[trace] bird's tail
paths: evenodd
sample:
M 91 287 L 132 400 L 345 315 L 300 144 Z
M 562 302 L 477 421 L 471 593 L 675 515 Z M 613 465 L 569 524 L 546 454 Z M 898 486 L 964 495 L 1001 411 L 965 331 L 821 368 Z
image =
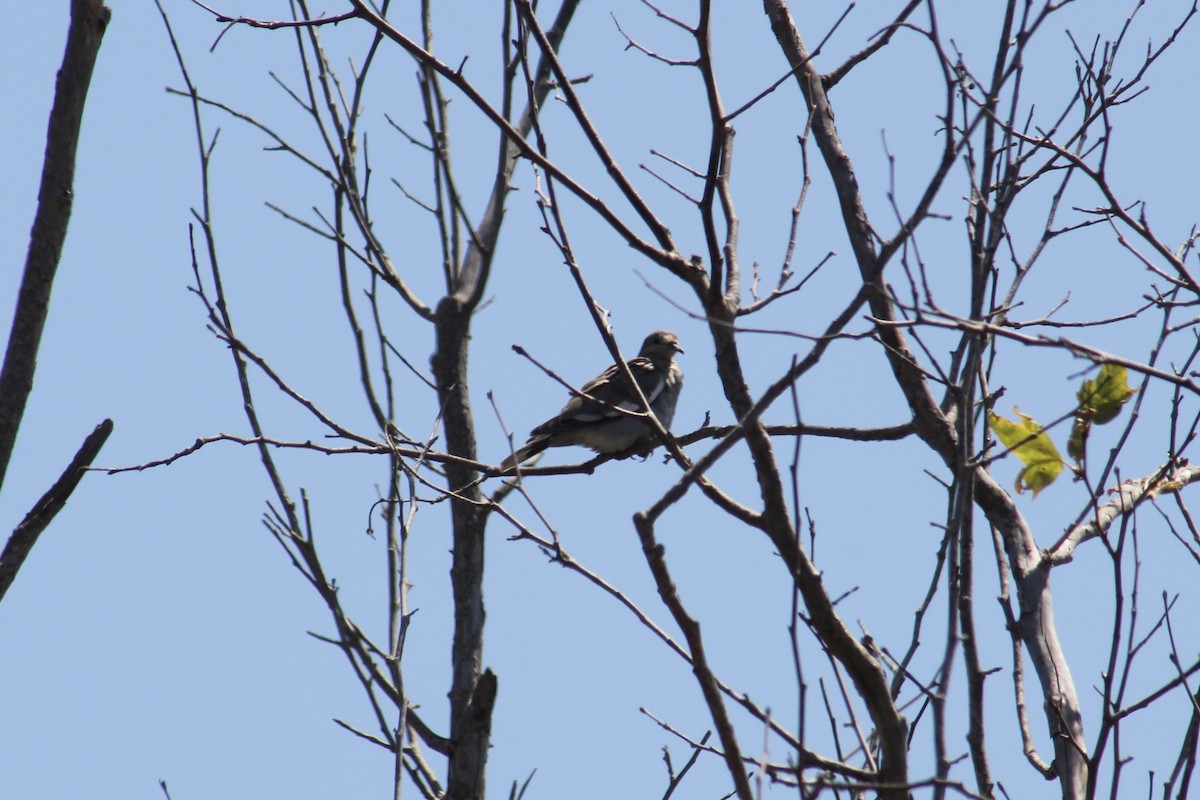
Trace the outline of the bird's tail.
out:
M 504 459 L 500 466 L 501 471 L 510 471 L 518 465 L 543 452 L 549 445 L 549 437 L 542 436 L 529 441 L 514 453 Z

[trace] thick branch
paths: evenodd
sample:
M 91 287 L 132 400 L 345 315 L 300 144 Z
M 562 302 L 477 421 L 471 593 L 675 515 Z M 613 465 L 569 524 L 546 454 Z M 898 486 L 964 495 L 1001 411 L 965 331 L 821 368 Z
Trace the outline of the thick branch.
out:
M 1045 552 L 1044 557 L 1052 567 L 1069 562 L 1073 559 L 1074 550 L 1081 544 L 1105 533 L 1114 521 L 1134 510 L 1141 502 L 1153 498 L 1163 491 L 1176 491 L 1200 478 L 1200 467 L 1188 466 L 1169 474 L 1159 473 L 1152 477 L 1126 480 L 1114 490 L 1116 498 L 1100 506 L 1089 519 L 1073 527 L 1052 547 Z
M 40 340 L 47 316 L 53 282 L 61 255 L 72 208 L 75 158 L 84 107 L 94 65 L 112 11 L 99 0 L 72 0 L 71 21 L 63 63 L 59 73 L 48 128 L 46 150 L 37 209 L 15 314 L 0 379 L 0 486 L 4 479 L 28 398 L 32 388 Z

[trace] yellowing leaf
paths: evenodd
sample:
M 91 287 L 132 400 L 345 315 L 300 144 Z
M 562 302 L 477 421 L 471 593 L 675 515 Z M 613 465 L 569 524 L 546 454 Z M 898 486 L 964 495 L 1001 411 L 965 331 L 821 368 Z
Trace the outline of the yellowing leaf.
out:
M 1084 381 L 1077 393 L 1081 415 L 1084 410 L 1090 410 L 1090 420 L 1099 425 L 1108 423 L 1116 417 L 1125 403 L 1133 396 L 1134 390 L 1128 386 L 1126 368 L 1105 362 L 1096 378 Z
M 1016 423 L 991 412 L 988 416 L 988 424 L 1002 444 L 1017 456 L 1024 465 L 1013 486 L 1019 494 L 1028 489 L 1035 496 L 1058 477 L 1063 467 L 1063 460 L 1046 431 L 1031 418 L 1014 407 L 1014 413 L 1020 418 Z
M 1096 378 L 1083 381 L 1077 393 L 1079 406 L 1068 444 L 1068 454 L 1076 462 L 1082 462 L 1085 454 L 1087 440 L 1092 424 L 1105 424 L 1115 419 L 1123 406 L 1134 394 L 1134 390 L 1128 386 L 1126 368 L 1106 362 L 1101 368 Z

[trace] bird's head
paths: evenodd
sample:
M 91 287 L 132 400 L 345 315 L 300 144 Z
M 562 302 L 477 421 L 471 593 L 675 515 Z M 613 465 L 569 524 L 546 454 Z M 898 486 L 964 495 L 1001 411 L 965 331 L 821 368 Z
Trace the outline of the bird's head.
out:
M 651 333 L 644 341 L 638 355 L 656 361 L 661 360 L 670 361 L 675 354 L 685 352 L 680 345 L 678 336 L 670 331 L 661 330 Z

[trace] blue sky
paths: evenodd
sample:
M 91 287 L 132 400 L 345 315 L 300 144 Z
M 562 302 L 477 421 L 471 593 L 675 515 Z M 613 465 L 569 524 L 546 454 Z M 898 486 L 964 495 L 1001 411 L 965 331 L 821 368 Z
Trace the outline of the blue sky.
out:
M 7 798 L 159 797 L 163 778 L 176 798 L 383 796 L 390 782 L 390 759 L 330 722 L 335 717 L 368 729 L 371 715 L 338 652 L 305 634 L 332 632 L 328 615 L 259 522 L 270 488 L 251 449 L 220 443 L 167 467 L 118 476 L 90 475 L 39 543 L 0 609 L 0 770 Z M 199 198 L 195 139 L 187 103 L 163 90 L 182 83 L 154 4 L 116 0 L 89 97 L 78 161 L 75 209 L 39 360 L 35 390 L 0 503 L 0 526 L 14 527 L 103 417 L 117 426 L 98 463 L 122 467 L 164 457 L 206 434 L 247 432 L 231 364 L 192 293 L 187 227 Z M 711 727 L 689 669 L 614 602 L 494 521 L 489 531 L 486 662 L 501 676 L 490 777 L 493 796 L 537 770 L 529 797 L 661 796 L 663 744 L 683 763 L 685 746 L 637 711 L 642 706 L 696 738 Z M 297 388 L 350 427 L 373 434 L 340 312 L 331 248 L 265 207 L 270 201 L 310 220 L 329 192 L 258 133 L 213 112 L 205 125 L 221 129 L 214 170 L 217 235 L 238 331 Z M 818 561 L 846 619 L 902 652 L 940 539 L 942 466 L 918 443 L 857 445 L 806 439 L 801 467 L 801 499 L 819 525 Z M 518 438 L 565 402 L 564 391 L 509 349 L 514 342 L 576 384 L 605 367 L 607 355 L 552 244 L 540 232 L 528 169 L 518 174 L 486 308 L 476 317 L 471 379 L 482 452 L 498 463 L 507 445 L 483 393 L 493 391 L 505 422 Z M 626 50 L 609 10 L 631 36 L 667 55 L 688 56 L 688 40 L 637 3 L 584 4 L 562 51 L 571 73 L 594 76 L 580 91 L 616 155 L 689 253 L 703 249 L 694 213 L 636 164 L 672 175 L 651 148 L 698 165 L 705 151 L 705 115 L 696 76 Z M 787 638 L 791 594 L 769 545 L 691 495 L 665 518 L 661 532 L 686 601 L 703 623 L 717 672 L 793 725 L 797 703 Z M 937 153 L 938 90 L 922 90 L 935 65 L 911 33 L 835 90 L 839 128 L 857 165 L 870 213 L 889 231 L 887 150 L 894 154 L 898 202 L 906 208 Z M 1192 28 L 1148 76 L 1149 92 L 1119 116 L 1110 176 L 1122 197 L 1141 198 L 1166 242 L 1182 242 L 1197 218 L 1194 83 L 1200 61 Z M 46 121 L 67 24 L 67 3 L 24 3 L 10 10 L 10 45 L 1 52 L 3 122 L 0 308 L 12 308 L 33 215 Z M 677 330 L 687 351 L 676 433 L 728 419 L 704 326 L 646 288 L 642 278 L 693 310 L 685 290 L 635 254 L 574 201 L 562 206 L 589 282 L 627 354 L 655 327 Z M 576 558 L 613 582 L 669 629 L 628 519 L 673 483 L 678 471 L 654 459 L 607 464 L 597 474 L 536 481 L 534 496 Z M 384 544 L 365 533 L 384 464 L 291 453 L 281 458 L 291 490 L 306 487 L 341 597 L 368 629 L 384 623 Z M 802 104 L 789 83 L 739 120 L 734 183 L 742 219 L 742 260 L 776 276 L 797 195 Z M 188 1 L 165 2 L 200 91 L 257 115 L 307 149 L 316 142 L 269 72 L 297 81 L 291 34 L 234 29 L 209 53 L 220 26 Z M 420 194 L 427 160 L 387 127 L 384 114 L 418 130 L 411 61 L 385 49 L 365 111 L 376 178 L 375 211 L 418 292 L 432 303 L 440 287 L 428 220 L 386 182 L 394 175 Z M 1069 293 L 1071 319 L 1096 319 L 1133 307 L 1149 280 L 1104 230 L 1096 229 L 1053 245 L 1024 292 L 1024 318 L 1040 317 Z M 449 644 L 448 540 L 440 505 L 421 511 L 411 550 L 414 620 L 406 652 L 408 689 L 432 724 L 443 727 Z M 904 423 L 907 413 L 874 342 L 842 341 L 798 385 L 805 421 L 836 426 Z M 838 254 L 804 291 L 754 320 L 756 326 L 817 333 L 857 284 L 827 181 L 816 174 L 801 224 L 796 269 L 803 274 L 832 250 Z M 1055 575 L 1060 630 L 1091 714 L 1111 617 L 1108 558 L 1095 545 Z M 995 567 L 979 567 L 979 617 L 987 629 L 996 770 L 1014 798 L 1051 790 L 1024 764 L 1012 722 L 1008 646 L 995 605 Z M 786 70 L 760 9 L 722 10 L 715 49 L 726 105 L 737 107 Z M 1070 26 L 1079 42 L 1116 35 L 1129 8 L 1107 0 L 1055 17 L 1031 57 L 1028 97 L 1053 109 L 1071 92 Z M 1004 346 L 995 378 L 1011 403 L 1046 421 L 1071 409 L 1080 363 L 1058 352 Z M 1175 618 L 1185 654 L 1200 640 L 1196 569 L 1149 511 L 1141 538 L 1145 617 L 1156 615 L 1162 586 L 1182 593 Z M 493 92 L 498 35 L 492 13 L 454 20 L 443 10 L 438 50 Z M 922 245 L 951 309 L 960 310 L 963 205 L 948 189 Z M 494 138 L 460 98 L 453 100 L 457 165 L 472 213 L 478 215 L 494 162 Z M 1179 702 L 1147 720 L 1128 786 L 1167 770 L 1187 707 Z M 1083 487 L 1065 481 L 1020 504 L 1048 545 L 1087 503 Z M 1156 391 L 1122 463 L 1125 474 L 1149 474 L 1163 461 L 1166 392 Z M 617 203 L 558 103 L 546 109 L 552 156 Z M 807 347 L 801 340 L 745 335 L 748 377 L 759 391 Z M 1126 66 L 1184 15 L 1186 3 L 1151 2 L 1130 32 Z M 304 414 L 260 385 L 260 407 L 272 435 L 297 440 L 322 435 Z M 968 60 L 987 53 L 991 5 L 982 10 L 941 9 Z M 859 50 L 883 19 L 863 3 L 829 42 L 823 69 Z M 391 334 L 419 367 L 427 362 L 432 330 L 394 302 Z M 1153 331 L 1137 324 L 1095 334 L 1093 344 L 1142 360 Z M 677 797 L 720 797 L 728 783 L 722 764 L 704 758 Z M 411 380 L 401 406 L 412 432 L 432 430 L 436 409 Z M 362 27 L 346 23 L 323 33 L 337 64 L 362 50 Z M 739 499 L 755 498 L 744 464 L 733 457 L 713 474 Z M 804 34 L 815 44 L 840 11 L 796 7 Z M 1153 688 L 1171 673 L 1161 648 L 1146 656 L 1140 685 Z M 273 17 L 283 4 L 229 0 L 222 11 Z M 755 754 L 762 731 L 741 719 L 743 747 Z M 804 655 L 818 671 L 823 657 L 809 638 Z M 1008 484 L 1018 469 L 1009 458 L 995 472 Z M 566 464 L 581 454 L 558 450 L 547 461 Z

